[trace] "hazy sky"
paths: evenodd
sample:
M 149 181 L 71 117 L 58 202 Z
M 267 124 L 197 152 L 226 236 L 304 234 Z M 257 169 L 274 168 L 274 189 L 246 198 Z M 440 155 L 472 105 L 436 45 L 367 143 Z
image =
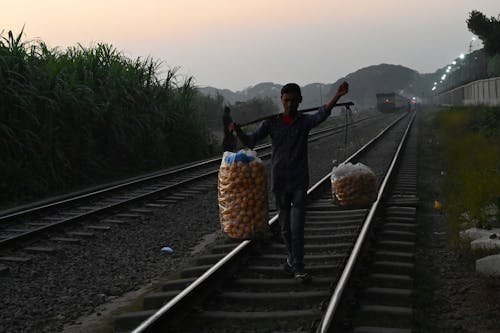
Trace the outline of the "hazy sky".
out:
M 470 11 L 476 9 L 488 16 L 497 17 L 500 13 L 500 0 L 494 0 L 254 0 L 99 0 L 0 0 L 0 31 L 18 33 L 24 24 L 27 39 L 40 38 L 50 46 L 63 48 L 80 44 L 90 46 L 98 42 L 110 43 L 130 58 L 149 57 L 163 61 L 165 68 L 179 66 L 181 74 L 192 75 L 197 85 L 238 90 L 266 81 L 282 84 L 293 81 L 303 85 L 316 82 L 330 83 L 362 67 L 386 63 L 406 66 L 422 73 L 432 72 L 450 62 L 461 53 L 467 53 L 472 35 L 467 29 L 466 20 Z M 481 46 L 477 40 L 473 45 L 474 50 Z

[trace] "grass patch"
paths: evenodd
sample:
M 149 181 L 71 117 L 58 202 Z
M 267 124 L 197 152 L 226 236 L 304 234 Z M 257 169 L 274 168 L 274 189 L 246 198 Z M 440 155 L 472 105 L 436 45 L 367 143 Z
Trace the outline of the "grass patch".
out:
M 500 145 L 500 109 L 483 107 L 455 107 L 439 113 L 435 120 L 438 130 L 438 136 L 443 152 L 443 168 L 444 172 L 443 187 L 443 192 L 446 204 L 445 208 L 447 219 L 447 226 L 450 232 L 451 242 L 460 248 L 459 231 L 471 227 L 490 228 L 498 225 L 498 205 L 500 201 Z
M 493 186 L 489 186 L 484 178 L 489 177 L 491 183 L 498 182 L 498 174 L 494 172 L 497 153 L 492 149 L 498 149 L 498 120 L 490 120 L 497 119 L 498 109 L 489 108 L 456 108 L 443 110 L 435 108 L 426 108 L 418 115 L 419 131 L 418 162 L 419 166 L 418 187 L 419 203 L 416 265 L 413 332 L 431 332 L 438 331 L 437 326 L 448 325 L 449 330 L 466 330 L 467 320 L 456 320 L 457 328 L 454 327 L 452 309 L 446 309 L 446 302 L 454 302 L 453 307 L 467 311 L 475 310 L 469 314 L 486 323 L 478 331 L 485 331 L 486 325 L 490 328 L 496 327 L 498 308 L 498 278 L 488 278 L 475 274 L 475 260 L 496 252 L 492 250 L 471 250 L 470 240 L 458 238 L 458 231 L 470 226 L 474 226 L 474 219 L 484 221 L 495 217 L 487 214 L 484 208 L 494 204 L 499 191 Z M 443 209 L 434 209 L 434 199 L 443 202 Z M 475 170 L 468 172 L 463 172 L 473 164 Z M 494 117 L 480 113 L 486 109 L 486 113 L 493 112 Z M 473 215 L 472 211 L 478 211 L 477 215 Z M 468 217 L 463 218 L 464 211 Z M 479 179 L 476 184 L 472 180 Z

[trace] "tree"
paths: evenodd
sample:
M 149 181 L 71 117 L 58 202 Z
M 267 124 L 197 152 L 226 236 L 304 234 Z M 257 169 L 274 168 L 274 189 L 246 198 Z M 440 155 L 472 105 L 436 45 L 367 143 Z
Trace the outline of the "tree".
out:
M 211 131 L 222 131 L 222 116 L 224 104 L 224 97 L 218 93 L 214 96 L 208 95 L 204 95 L 198 92 L 195 99 L 195 104 L 197 111 L 201 118 L 205 123 L 207 127 Z
M 488 18 L 482 13 L 478 11 L 474 10 L 469 13 L 469 17 L 467 20 L 468 29 L 482 40 L 484 47 L 485 52 L 490 55 L 500 54 L 500 20 L 493 17 Z
M 487 72 L 490 77 L 493 77 L 500 76 L 500 53 L 498 54 L 497 54 L 490 59 L 487 66 Z

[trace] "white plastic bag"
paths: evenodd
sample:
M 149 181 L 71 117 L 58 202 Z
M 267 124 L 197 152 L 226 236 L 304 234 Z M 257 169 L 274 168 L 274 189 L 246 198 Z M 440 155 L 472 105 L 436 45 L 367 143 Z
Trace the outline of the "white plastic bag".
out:
M 221 229 L 231 238 L 238 239 L 249 239 L 260 238 L 268 235 L 269 228 L 268 223 L 267 179 L 266 178 L 265 167 L 261 159 L 256 157 L 256 152 L 251 150 L 241 150 L 237 153 L 227 152 L 224 153 L 219 171 L 218 186 L 218 197 Z
M 348 163 L 342 163 L 332 169 L 331 179 L 333 203 L 343 207 L 364 207 L 375 201 L 377 194 L 377 190 L 376 177 L 373 171 L 368 167 L 361 163 L 354 164 Z

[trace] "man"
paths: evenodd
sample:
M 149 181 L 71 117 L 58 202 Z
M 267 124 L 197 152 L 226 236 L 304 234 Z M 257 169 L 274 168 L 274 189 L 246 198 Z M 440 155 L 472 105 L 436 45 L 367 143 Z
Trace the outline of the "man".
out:
M 303 260 L 304 254 L 304 231 L 306 194 L 309 183 L 308 156 L 307 145 L 310 130 L 325 120 L 331 113 L 332 109 L 341 97 L 348 93 L 348 85 L 345 81 L 339 87 L 334 97 L 325 105 L 321 106 L 317 113 L 310 115 L 298 113 L 298 107 L 302 100 L 300 87 L 294 83 L 285 84 L 281 91 L 281 100 L 284 110 L 282 114 L 263 121 L 253 133 L 245 134 L 237 124 L 233 125 L 238 137 L 244 145 L 253 148 L 256 143 L 269 135 L 272 140 L 272 186 L 279 212 L 279 221 L 283 238 L 287 249 L 288 256 L 283 268 L 301 282 L 307 282 L 311 280 L 310 275 L 305 272 Z

